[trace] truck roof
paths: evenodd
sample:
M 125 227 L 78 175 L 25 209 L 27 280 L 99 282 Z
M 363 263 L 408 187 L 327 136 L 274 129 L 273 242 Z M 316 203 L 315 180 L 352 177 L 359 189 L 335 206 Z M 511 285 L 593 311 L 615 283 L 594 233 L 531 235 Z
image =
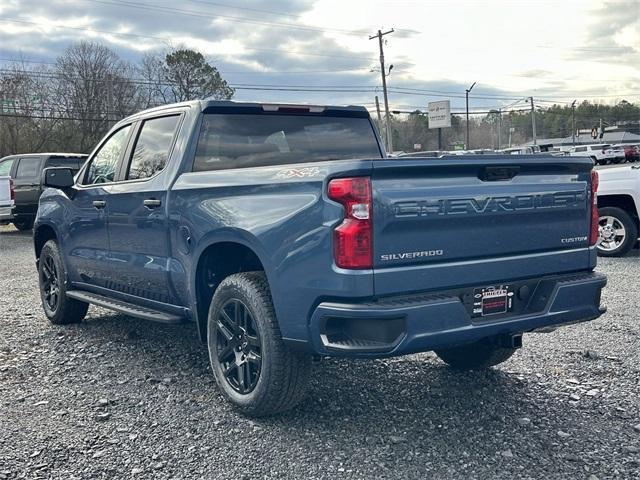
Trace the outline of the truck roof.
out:
M 324 111 L 343 112 L 346 114 L 355 114 L 361 116 L 368 115 L 368 111 L 364 106 L 350 105 L 345 106 L 333 105 L 324 105 L 297 103 L 254 102 L 239 102 L 228 100 L 208 100 L 195 100 L 164 105 L 144 110 L 126 117 L 128 119 L 171 108 L 186 106 L 197 108 L 204 112 L 219 109 L 227 109 L 231 110 L 236 109 L 259 110 L 274 112 L 278 110 L 293 113 L 306 111 L 313 113 L 320 113 Z
M 42 152 L 40 153 L 33 153 L 15 154 L 9 155 L 5 157 L 0 158 L 0 160 L 9 157 L 34 157 L 38 156 L 38 157 L 42 156 L 51 157 L 87 157 L 89 154 L 77 153 L 53 152 Z

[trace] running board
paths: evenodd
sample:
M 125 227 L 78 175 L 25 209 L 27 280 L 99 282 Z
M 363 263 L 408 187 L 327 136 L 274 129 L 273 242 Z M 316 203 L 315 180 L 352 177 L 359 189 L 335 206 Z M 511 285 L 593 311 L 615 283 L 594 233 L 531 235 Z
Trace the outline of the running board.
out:
M 134 317 L 169 324 L 182 323 L 185 319 L 184 317 L 136 305 L 126 302 L 90 292 L 78 290 L 73 290 L 66 292 L 67 297 L 109 309 Z

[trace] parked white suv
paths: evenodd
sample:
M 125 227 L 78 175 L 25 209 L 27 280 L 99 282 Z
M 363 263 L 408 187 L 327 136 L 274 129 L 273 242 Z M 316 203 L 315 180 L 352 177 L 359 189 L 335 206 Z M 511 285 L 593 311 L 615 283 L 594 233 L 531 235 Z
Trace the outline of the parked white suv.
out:
M 614 148 L 609 144 L 596 144 L 594 145 L 584 145 L 572 147 L 569 151 L 569 155 L 574 156 L 588 156 L 592 158 L 596 164 L 603 165 L 610 163 L 619 163 L 625 160 L 624 150 L 618 148 Z
M 598 254 L 604 256 L 621 256 L 628 252 L 637 242 L 639 234 L 640 188 L 640 165 L 633 164 L 599 170 L 599 186 L 597 195 L 599 216 L 599 227 L 600 237 L 598 243 Z

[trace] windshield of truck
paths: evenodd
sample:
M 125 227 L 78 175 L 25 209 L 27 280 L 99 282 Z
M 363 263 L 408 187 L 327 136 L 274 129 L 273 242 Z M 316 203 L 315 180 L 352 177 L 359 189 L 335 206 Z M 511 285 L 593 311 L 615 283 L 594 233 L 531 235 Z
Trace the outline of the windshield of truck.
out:
M 202 171 L 323 161 L 362 158 L 383 158 L 371 123 L 368 118 L 361 118 L 311 115 L 257 114 L 205 114 L 200 133 L 193 170 Z

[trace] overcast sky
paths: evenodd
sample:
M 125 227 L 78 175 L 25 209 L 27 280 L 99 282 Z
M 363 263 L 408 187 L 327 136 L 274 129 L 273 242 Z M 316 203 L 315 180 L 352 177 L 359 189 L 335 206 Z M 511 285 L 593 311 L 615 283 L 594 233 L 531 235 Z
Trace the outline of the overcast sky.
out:
M 640 1 L 564 1 L 410 1 L 292 0 L 173 0 L 0 0 L 0 64 L 19 57 L 27 61 L 51 62 L 73 42 L 84 38 L 104 43 L 126 59 L 135 62 L 146 52 L 180 45 L 201 50 L 233 86 L 267 85 L 291 90 L 309 87 L 351 88 L 349 93 L 238 89 L 234 99 L 344 104 L 357 103 L 373 107 L 374 88 L 380 84 L 377 41 L 368 38 L 380 28 L 397 30 L 384 38 L 387 65 L 394 65 L 389 79 L 391 108 L 396 109 L 425 109 L 427 102 L 451 98 L 453 109 L 464 107 L 464 90 L 476 80 L 470 103 L 476 109 L 509 105 L 531 95 L 542 105 L 585 99 L 610 103 L 623 99 L 640 103 Z

